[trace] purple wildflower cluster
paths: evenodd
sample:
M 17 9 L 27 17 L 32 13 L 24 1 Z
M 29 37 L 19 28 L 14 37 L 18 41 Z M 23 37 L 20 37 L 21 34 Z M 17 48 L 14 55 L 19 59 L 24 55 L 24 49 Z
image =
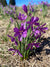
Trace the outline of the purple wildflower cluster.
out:
M 47 3 L 49 2 L 40 1 L 42 2 L 38 4 L 46 5 L 47 7 L 50 6 L 50 4 Z
M 43 25 L 42 25 L 39 23 L 39 18 L 38 17 L 34 17 L 32 14 L 36 10 L 33 7 L 30 3 L 29 7 L 28 7 L 25 5 L 22 6 L 23 11 L 26 12 L 24 14 L 20 12 L 17 14 L 16 9 L 18 7 L 10 5 L 9 6 L 4 7 L 0 4 L 5 15 L 6 14 L 6 15 L 10 15 L 10 20 L 13 23 L 14 19 L 16 19 L 17 21 L 16 23 L 14 23 L 15 26 L 13 30 L 14 31 L 14 35 L 12 36 L 11 35 L 8 35 L 8 36 L 11 40 L 13 42 L 13 44 L 15 44 L 15 45 L 13 45 L 13 48 L 10 48 L 9 51 L 13 51 L 14 52 L 13 55 L 15 55 L 17 53 L 20 55 L 21 58 L 23 59 L 27 59 L 29 55 L 29 54 L 31 52 L 32 49 L 39 48 L 40 47 L 40 43 L 39 40 L 41 37 L 43 33 L 46 33 L 46 30 L 49 28 L 45 27 L 46 23 L 43 24 Z M 41 4 L 47 5 L 48 6 L 48 4 L 47 3 L 41 2 Z M 20 22 L 23 22 L 19 24 L 18 20 L 20 20 Z M 14 18 L 14 15 L 16 15 L 16 18 Z M 39 10 L 42 11 L 42 8 Z M 18 25 L 16 26 L 16 25 Z M 17 23 L 17 24 L 16 23 Z
M 0 5 L 0 6 L 2 9 L 3 15 L 6 15 L 11 16 L 15 14 L 16 12 L 16 8 L 18 7 L 10 5 L 8 6 L 3 7 L 3 5 Z
M 14 36 L 12 36 L 8 35 L 8 37 L 12 40 L 10 41 L 15 42 L 15 45 L 13 45 L 17 47 L 14 49 L 15 48 L 10 48 L 9 51 L 14 51 L 13 55 L 15 55 L 17 53 L 24 59 L 26 59 L 27 56 L 27 59 L 30 51 L 31 50 L 33 49 L 33 46 L 37 48 L 40 47 L 40 42 L 36 41 L 42 36 L 42 33 L 45 33 L 48 28 L 44 26 L 47 24 L 45 23 L 42 25 L 40 25 L 39 21 L 38 23 L 39 19 L 38 17 L 31 16 L 29 20 L 28 15 L 28 9 L 26 5 L 23 5 L 22 7 L 24 11 L 26 14 L 26 15 L 19 13 L 19 16 L 18 14 L 17 19 L 22 21 L 22 23 L 24 19 L 25 21 L 25 22 L 20 24 L 20 26 L 18 22 L 18 24 L 20 27 L 19 28 L 17 27 L 14 28 Z M 28 17 L 29 21 L 26 21 Z M 12 21 L 13 22 L 12 18 L 10 18 Z M 29 52 L 28 53 L 28 51 L 29 51 Z
M 17 16 L 19 20 L 21 20 L 22 21 L 28 19 L 26 18 L 28 17 L 23 14 L 19 13 L 19 15 Z
M 41 4 L 39 1 L 40 7 L 42 5 L 43 8 L 40 9 L 41 12 L 44 8 L 45 11 L 45 7 L 49 7 L 50 5 L 49 3 L 48 5 L 48 2 L 41 1 Z
M 47 9 L 49 8 L 50 4 L 48 4 L 48 2 L 41 1 L 40 3 L 39 1 L 40 9 L 41 13 L 42 11 L 43 18 L 45 18 L 46 17 L 48 12 Z

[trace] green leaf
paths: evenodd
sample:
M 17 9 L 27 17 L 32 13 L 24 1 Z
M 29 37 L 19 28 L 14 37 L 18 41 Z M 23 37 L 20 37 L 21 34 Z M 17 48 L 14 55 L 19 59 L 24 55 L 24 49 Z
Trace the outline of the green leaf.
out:
M 21 50 L 21 53 L 23 53 L 25 49 L 24 48 L 24 44 L 21 44 L 21 48 L 20 46 Z
M 29 54 L 30 48 L 29 50 L 28 48 L 27 53 L 27 57 Z
M 2 36 L 2 38 L 6 43 L 8 40 L 7 36 Z
M 27 37 L 29 37 L 31 32 L 31 26 L 29 30 L 28 29 Z
M 18 29 L 19 27 L 20 29 L 20 26 L 18 22 L 16 21 Z
M 30 21 L 31 17 L 30 17 L 26 19 L 26 23 L 28 21 Z
M 24 59 L 26 59 L 26 50 L 24 53 Z
M 7 28 L 6 33 L 7 34 L 9 29 L 11 25 L 11 22 L 9 22 L 9 24 Z
M 10 27 L 11 22 L 9 22 L 9 24 L 7 28 L 7 31 Z

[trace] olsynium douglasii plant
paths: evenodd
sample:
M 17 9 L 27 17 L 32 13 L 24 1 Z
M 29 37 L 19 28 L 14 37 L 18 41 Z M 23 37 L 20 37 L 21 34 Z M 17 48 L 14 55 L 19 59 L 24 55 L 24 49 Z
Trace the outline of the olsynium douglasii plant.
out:
M 14 18 L 15 13 L 16 15 L 17 10 L 17 6 L 10 5 L 8 6 L 3 7 L 3 6 L 4 5 L 0 4 L 0 12 L 2 17 L 4 18 L 4 16 L 7 17 L 13 17 Z
M 28 7 L 27 7 L 29 11 L 27 12 L 29 12 L 29 16 L 33 15 L 34 16 L 35 16 L 36 10 L 34 7 L 35 6 L 30 4 L 32 3 L 29 3 Z
M 14 54 L 18 53 L 21 59 L 21 60 L 28 59 L 28 57 L 31 51 L 32 50 L 37 48 L 40 47 L 40 43 L 39 39 L 41 38 L 43 32 L 44 34 L 45 32 L 48 28 L 44 26 L 47 24 L 45 23 L 42 25 L 40 25 L 39 21 L 38 23 L 39 19 L 38 17 L 30 16 L 28 10 L 27 6 L 25 5 L 22 6 L 24 13 L 25 11 L 26 15 L 25 17 L 23 13 L 23 16 L 20 12 L 19 15 L 20 16 L 17 16 L 17 19 L 22 21 L 20 22 L 25 22 L 20 24 L 17 22 L 16 21 L 17 25 L 13 30 L 14 30 L 14 35 L 13 36 L 9 35 L 8 36 L 11 40 L 12 42 L 16 42 L 15 43 L 12 48 L 9 49 L 9 51 L 13 51 L 13 55 L 16 55 Z M 11 20 L 13 19 L 11 18 L 10 18 Z
M 45 17 L 47 14 L 48 13 L 47 10 L 50 5 L 46 2 L 41 1 L 40 6 L 41 9 L 40 10 L 42 13 L 44 20 L 45 18 Z
M 1 19 L 5 18 L 4 17 L 3 10 L 3 6 L 0 2 L 0 15 L 3 17 Z
M 2 17 L 2 19 L 6 17 L 6 18 L 9 17 L 10 17 L 10 21 L 7 27 L 6 31 L 6 35 L 3 35 L 2 39 L 5 41 L 9 41 L 7 39 L 7 34 L 10 27 L 13 22 L 13 18 L 15 18 L 14 15 L 15 15 L 17 11 L 16 12 L 17 8 L 18 7 L 10 5 L 8 6 L 3 7 L 3 6 L 4 5 L 0 4 L 0 13 Z

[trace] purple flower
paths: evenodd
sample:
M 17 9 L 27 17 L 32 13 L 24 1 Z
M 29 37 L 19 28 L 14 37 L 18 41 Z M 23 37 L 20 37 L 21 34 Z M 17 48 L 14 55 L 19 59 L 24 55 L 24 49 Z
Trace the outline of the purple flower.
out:
M 39 10 L 42 11 L 42 8 Z
M 29 2 L 29 5 L 31 5 L 31 2 Z
M 19 50 L 11 48 L 10 47 L 9 51 L 14 51 L 13 55 L 15 55 L 15 53 L 17 53 L 22 57 L 23 57 L 21 53 L 20 54 Z
M 30 4 L 29 9 L 31 12 L 31 6 Z
M 9 6 L 10 8 L 14 8 L 16 6 L 10 5 Z
M 40 33 L 40 31 L 35 29 L 33 29 L 34 36 L 38 36 Z
M 49 7 L 50 5 L 47 1 L 46 4 L 47 2 L 47 7 Z
M 47 7 L 50 6 L 50 4 L 48 4 L 48 2 L 41 1 L 41 3 L 39 3 L 39 4 L 47 6 Z
M 43 27 L 47 24 L 46 23 L 42 25 L 37 27 L 36 30 L 40 30 L 39 31 L 44 33 L 46 32 L 44 31 L 49 29 L 47 27 Z
M 30 11 L 34 12 L 34 10 L 30 4 L 29 9 Z
M 26 22 L 22 23 L 21 22 L 21 26 L 23 26 L 25 30 L 26 28 Z
M 34 9 L 32 7 L 32 12 L 34 12 Z
M 27 49 L 27 51 L 30 47 L 31 50 L 33 47 L 34 46 L 38 48 L 40 43 L 29 43 Z
M 34 30 L 33 28 L 33 33 L 32 31 L 31 35 L 34 34 L 33 38 L 34 36 L 37 40 L 41 35 L 41 31 L 40 30 L 35 28 Z
M 45 30 L 49 29 L 47 27 L 43 27 L 47 24 L 46 23 L 42 25 L 37 27 L 38 28 L 33 29 L 33 33 L 32 31 L 31 35 L 34 34 L 34 36 L 36 39 L 40 37 L 41 37 L 42 33 L 45 33 Z
M 10 19 L 13 24 L 13 20 L 11 16 Z
M 18 36 L 19 41 L 22 41 L 22 38 L 25 38 L 27 35 L 27 30 L 23 27 L 25 26 L 21 26 L 18 30 L 18 28 L 14 28 L 14 32 L 15 32 L 14 36 L 17 37 Z
M 2 4 L 2 10 L 4 8 Z
M 15 39 L 15 38 L 9 35 L 7 36 L 12 39 L 11 40 L 13 43 L 14 41 L 17 47 L 17 43 Z
M 43 4 L 43 2 L 42 0 L 40 4 Z
M 22 35 L 23 38 L 24 36 L 24 39 L 27 35 L 27 31 L 24 31 Z
M 47 2 L 43 2 L 43 4 L 47 6 L 48 3 Z
M 38 17 L 34 17 L 34 20 L 32 21 L 36 22 L 40 19 Z M 39 24 L 38 23 L 38 25 L 39 25 Z
M 23 14 L 19 13 L 18 19 L 22 21 L 22 20 L 26 20 L 27 18 L 28 17 Z
M 36 22 L 40 19 L 37 17 L 31 17 L 31 20 L 26 22 L 28 23 L 26 24 L 29 24 L 29 28 L 30 26 L 33 31 L 33 25 L 39 26 L 39 23 Z
M 10 12 L 6 11 L 7 14 Z
M 27 7 L 28 6 L 24 5 L 22 7 L 25 13 L 29 12 L 28 11 Z

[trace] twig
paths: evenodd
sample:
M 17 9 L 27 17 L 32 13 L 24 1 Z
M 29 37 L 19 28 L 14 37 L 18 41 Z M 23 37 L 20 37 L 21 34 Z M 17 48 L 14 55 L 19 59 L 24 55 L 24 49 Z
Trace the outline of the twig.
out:
M 35 61 L 32 65 L 31 63 L 31 67 L 33 67 L 35 65 L 36 61 L 35 59 Z

